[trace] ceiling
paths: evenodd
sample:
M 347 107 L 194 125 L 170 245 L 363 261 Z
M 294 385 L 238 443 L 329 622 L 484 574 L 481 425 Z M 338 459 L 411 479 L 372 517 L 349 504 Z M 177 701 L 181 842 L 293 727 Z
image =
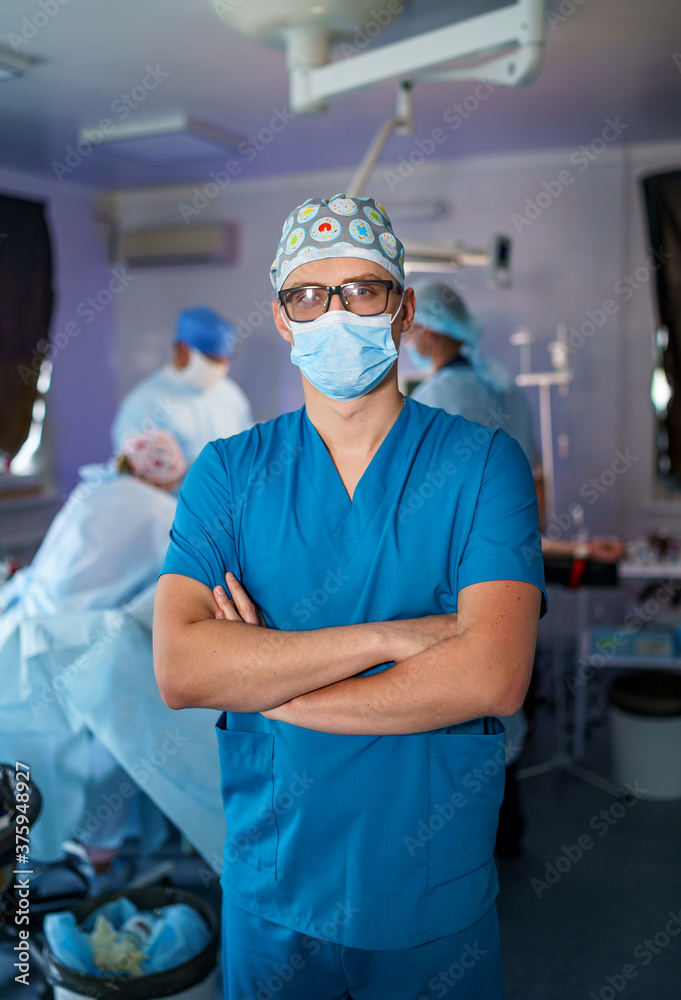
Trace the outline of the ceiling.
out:
M 384 85 L 334 101 L 325 115 L 294 119 L 250 159 L 228 148 L 189 162 L 137 163 L 97 147 L 79 163 L 66 155 L 82 127 L 96 125 L 103 117 L 121 121 L 121 96 L 141 87 L 145 96 L 128 114 L 129 121 L 181 112 L 245 136 L 258 134 L 278 112 L 286 116 L 288 87 L 283 52 L 260 47 L 222 25 L 208 0 L 41 0 L 4 0 L 0 6 L 0 44 L 9 47 L 20 38 L 18 51 L 37 60 L 24 77 L 0 83 L 0 165 L 91 185 L 122 187 L 203 179 L 236 157 L 243 178 L 357 165 L 378 125 L 394 111 L 394 85 Z M 578 147 L 598 137 L 608 116 L 628 125 L 619 141 L 632 142 L 677 139 L 681 134 L 681 12 L 677 0 L 548 0 L 548 9 L 557 15 L 547 27 L 546 61 L 540 77 L 528 88 L 500 88 L 438 148 L 438 156 L 449 158 L 554 147 Z M 379 45 L 502 5 L 498 0 L 406 0 L 404 17 L 385 28 L 374 44 Z M 417 85 L 414 94 L 415 136 L 423 138 L 442 125 L 446 110 L 472 93 L 474 83 Z M 414 137 L 394 136 L 383 155 L 386 162 L 412 151 Z M 157 70 L 158 87 L 143 90 L 150 68 Z M 376 0 L 377 11 L 387 4 Z

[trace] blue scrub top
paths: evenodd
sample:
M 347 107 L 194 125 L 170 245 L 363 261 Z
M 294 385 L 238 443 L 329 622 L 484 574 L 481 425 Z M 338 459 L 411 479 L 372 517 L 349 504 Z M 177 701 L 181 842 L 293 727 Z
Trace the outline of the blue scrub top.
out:
M 503 579 L 526 581 L 541 589 L 546 607 L 535 491 L 530 470 L 518 444 L 505 434 L 408 399 L 350 499 L 323 442 L 303 408 L 204 448 L 183 484 L 163 573 L 182 574 L 212 587 L 223 583 L 226 570 L 234 572 L 262 611 L 269 627 L 296 631 L 367 622 L 403 619 L 456 611 L 458 591 L 474 583 Z M 250 713 L 222 713 L 217 728 L 228 835 L 221 878 L 222 890 L 237 906 L 292 929 L 352 947 L 371 949 L 404 949 L 462 929 L 478 921 L 499 892 L 493 851 L 504 778 L 504 727 L 494 718 L 479 719 L 432 732 L 390 736 L 337 735 L 309 730 Z

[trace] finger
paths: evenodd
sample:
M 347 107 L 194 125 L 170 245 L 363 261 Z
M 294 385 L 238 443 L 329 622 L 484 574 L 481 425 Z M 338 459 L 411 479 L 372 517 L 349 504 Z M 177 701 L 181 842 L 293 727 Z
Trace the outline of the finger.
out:
M 243 621 L 250 624 L 255 625 L 259 625 L 258 614 L 258 610 L 244 589 L 241 584 L 231 572 L 227 572 L 225 575 L 226 582 L 236 609 Z
M 213 594 L 217 605 L 216 618 L 221 612 L 221 617 L 227 620 L 236 621 L 242 621 L 241 617 L 238 612 L 233 603 L 228 597 L 223 587 L 218 586 L 213 589 Z

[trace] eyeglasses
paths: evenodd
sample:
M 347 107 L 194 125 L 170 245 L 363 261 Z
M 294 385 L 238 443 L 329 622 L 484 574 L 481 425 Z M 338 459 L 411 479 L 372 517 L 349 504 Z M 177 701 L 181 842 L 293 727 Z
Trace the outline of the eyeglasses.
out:
M 379 315 L 388 309 L 389 295 L 391 291 L 401 292 L 401 288 L 392 280 L 378 280 L 357 281 L 335 286 L 312 285 L 283 290 L 278 293 L 279 300 L 290 320 L 301 323 L 310 322 L 318 318 L 328 311 L 332 297 L 338 294 L 345 309 L 351 313 L 367 316 Z

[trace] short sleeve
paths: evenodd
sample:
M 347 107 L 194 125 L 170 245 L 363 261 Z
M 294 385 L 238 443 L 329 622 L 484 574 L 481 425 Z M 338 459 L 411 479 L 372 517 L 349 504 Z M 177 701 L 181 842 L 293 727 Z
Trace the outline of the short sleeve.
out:
M 192 578 L 211 588 L 225 584 L 224 575 L 229 570 L 240 576 L 235 544 L 228 476 L 224 463 L 215 443 L 209 443 L 202 451 L 191 467 L 180 492 L 175 517 L 170 534 L 170 544 L 160 574 L 178 574 Z
M 545 615 L 547 606 L 535 486 L 529 464 L 519 445 L 503 431 L 497 430 L 492 439 L 480 486 L 471 528 L 458 569 L 457 591 L 476 583 L 498 580 L 513 580 L 530 583 L 538 587 L 542 593 L 541 615 Z

